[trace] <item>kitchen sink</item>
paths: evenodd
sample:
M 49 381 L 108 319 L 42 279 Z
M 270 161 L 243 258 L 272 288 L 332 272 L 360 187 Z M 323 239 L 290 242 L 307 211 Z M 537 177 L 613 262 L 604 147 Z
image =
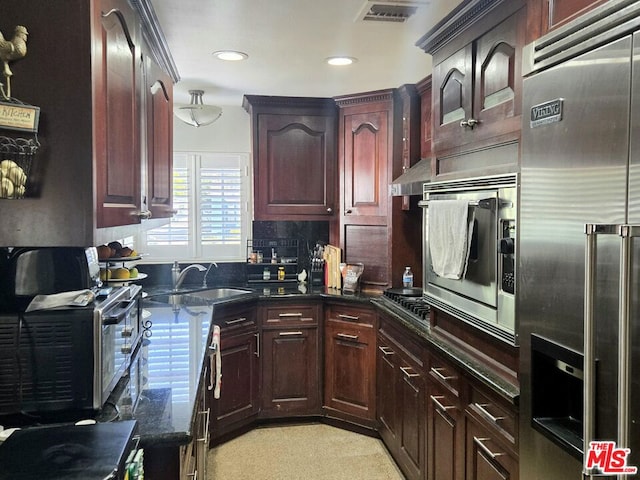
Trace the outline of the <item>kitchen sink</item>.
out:
M 189 291 L 182 291 L 174 293 L 167 293 L 149 296 L 149 300 L 172 305 L 187 305 L 189 306 L 206 305 L 230 299 L 239 296 L 253 293 L 251 290 L 227 287 L 221 287 L 203 290 Z
M 236 296 L 249 294 L 254 293 L 250 290 L 237 288 L 223 287 L 215 288 L 186 293 L 185 295 L 191 297 L 208 300 L 225 300 Z

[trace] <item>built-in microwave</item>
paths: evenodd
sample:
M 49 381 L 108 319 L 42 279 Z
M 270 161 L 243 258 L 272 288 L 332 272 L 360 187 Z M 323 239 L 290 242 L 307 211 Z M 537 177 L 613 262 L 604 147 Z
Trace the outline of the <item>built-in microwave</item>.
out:
M 424 209 L 423 236 L 423 289 L 425 298 L 429 304 L 502 340 L 512 344 L 517 343 L 515 322 L 516 268 L 517 192 L 517 174 L 505 175 L 427 183 L 423 187 L 423 198 L 420 204 Z M 436 203 L 443 200 L 457 200 L 465 203 L 470 215 L 469 236 L 466 270 L 460 279 L 448 278 L 437 274 L 433 268 L 429 234 L 429 211 Z

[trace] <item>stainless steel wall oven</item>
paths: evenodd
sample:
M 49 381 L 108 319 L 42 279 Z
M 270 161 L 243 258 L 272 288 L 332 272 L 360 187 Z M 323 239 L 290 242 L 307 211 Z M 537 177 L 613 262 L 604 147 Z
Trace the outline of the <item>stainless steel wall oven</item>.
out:
M 420 203 L 424 210 L 423 235 L 423 290 L 427 303 L 512 345 L 517 343 L 515 315 L 515 297 L 517 287 L 515 283 L 517 212 L 517 187 L 518 179 L 516 174 L 502 175 L 429 183 L 423 185 L 423 199 Z M 429 236 L 429 206 L 441 200 L 460 200 L 468 203 L 468 208 L 473 210 L 467 267 L 465 275 L 458 280 L 437 275 L 433 267 Z

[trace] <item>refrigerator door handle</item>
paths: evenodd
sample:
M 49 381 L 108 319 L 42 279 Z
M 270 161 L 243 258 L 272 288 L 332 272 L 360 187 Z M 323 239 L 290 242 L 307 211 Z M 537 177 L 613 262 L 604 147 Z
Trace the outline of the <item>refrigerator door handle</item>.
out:
M 615 225 L 585 224 L 586 239 L 585 260 L 584 328 L 584 402 L 583 435 L 585 459 L 594 438 L 595 418 L 595 333 L 594 310 L 597 235 L 602 234 L 610 235 L 615 234 L 621 237 L 619 274 L 618 360 L 618 418 L 617 426 L 618 434 L 617 447 L 627 447 L 629 443 L 629 426 L 630 344 L 631 270 L 631 250 L 634 237 L 640 237 L 640 225 Z M 596 468 L 586 468 L 586 461 L 582 471 L 586 479 L 599 473 Z
M 590 444 L 594 439 L 595 425 L 595 333 L 594 310 L 597 239 L 597 235 L 615 235 L 619 233 L 619 224 L 585 224 L 586 241 L 585 250 L 585 275 L 584 298 L 584 371 L 583 394 L 583 452 L 585 456 L 589 450 Z M 583 474 L 586 479 L 599 472 L 595 469 L 586 467 L 586 462 L 583 462 Z
M 629 415 L 631 347 L 630 342 L 630 315 L 632 296 L 631 288 L 632 266 L 632 246 L 634 237 L 640 237 L 640 225 L 620 225 L 619 234 L 622 238 L 620 261 L 619 331 L 618 346 L 618 447 L 629 447 Z

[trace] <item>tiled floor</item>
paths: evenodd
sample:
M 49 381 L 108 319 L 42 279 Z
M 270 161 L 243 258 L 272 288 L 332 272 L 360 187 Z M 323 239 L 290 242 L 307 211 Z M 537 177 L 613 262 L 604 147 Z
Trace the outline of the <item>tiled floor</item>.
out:
M 208 480 L 396 480 L 404 480 L 403 476 L 391 458 L 380 440 L 322 424 L 301 425 L 258 428 L 211 450 L 208 459 Z

